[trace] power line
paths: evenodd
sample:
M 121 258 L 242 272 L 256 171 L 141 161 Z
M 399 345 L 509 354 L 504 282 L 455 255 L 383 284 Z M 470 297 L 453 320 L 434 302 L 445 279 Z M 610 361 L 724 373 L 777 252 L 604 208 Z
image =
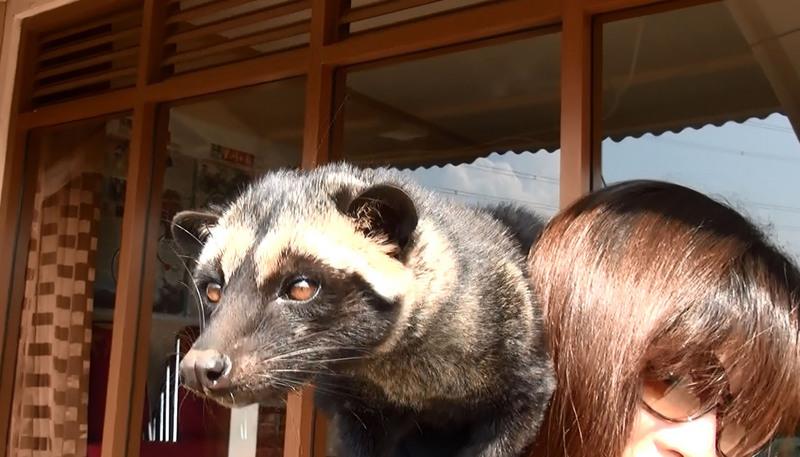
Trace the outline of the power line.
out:
M 750 206 L 754 206 L 759 208 L 772 210 L 777 211 L 793 213 L 800 214 L 800 207 L 796 207 L 783 205 L 774 204 L 759 202 L 747 200 L 740 200 L 745 204 Z
M 545 182 L 550 184 L 559 185 L 559 179 L 524 172 L 483 165 L 469 164 L 467 166 L 491 173 L 506 176 L 511 176 L 536 181 Z
M 442 193 L 465 197 L 481 198 L 498 201 L 511 201 L 534 207 L 545 209 L 552 211 L 558 210 L 558 207 L 553 205 L 548 205 L 543 203 L 509 197 L 503 197 L 457 189 L 442 187 L 434 187 L 432 188 Z
M 788 133 L 795 134 L 794 128 L 788 127 L 784 127 L 761 122 L 750 121 L 746 121 L 741 125 L 750 126 L 748 127 L 758 128 L 775 131 L 784 132 Z
M 558 210 L 548 205 L 538 204 L 523 201 L 511 198 L 499 198 L 485 197 L 473 195 L 467 195 L 463 193 L 453 193 L 442 191 L 436 191 L 437 193 L 450 195 L 452 197 L 458 197 L 468 201 L 471 199 L 480 200 L 488 202 L 502 202 L 509 203 L 513 202 L 523 206 L 530 207 L 534 209 L 549 213 L 553 213 Z
M 713 145 L 709 145 L 701 143 L 689 141 L 672 139 L 668 139 L 660 137 L 654 137 L 653 140 L 659 142 L 663 142 L 698 148 L 741 157 L 748 156 L 790 162 L 800 162 L 800 157 L 796 158 L 773 154 L 749 151 L 746 151 L 739 149 Z

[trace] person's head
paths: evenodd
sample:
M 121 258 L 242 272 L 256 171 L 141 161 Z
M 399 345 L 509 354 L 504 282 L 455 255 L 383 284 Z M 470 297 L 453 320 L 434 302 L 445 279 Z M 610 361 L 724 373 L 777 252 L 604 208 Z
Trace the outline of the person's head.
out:
M 558 386 L 540 435 L 546 455 L 576 457 L 715 456 L 718 448 L 728 457 L 750 456 L 776 434 L 794 432 L 800 412 L 800 362 L 798 358 L 798 305 L 800 301 L 800 273 L 790 260 L 766 240 L 764 235 L 736 211 L 688 188 L 660 182 L 635 181 L 617 184 L 586 196 L 557 215 L 547 226 L 530 255 L 533 288 L 541 302 L 555 364 Z

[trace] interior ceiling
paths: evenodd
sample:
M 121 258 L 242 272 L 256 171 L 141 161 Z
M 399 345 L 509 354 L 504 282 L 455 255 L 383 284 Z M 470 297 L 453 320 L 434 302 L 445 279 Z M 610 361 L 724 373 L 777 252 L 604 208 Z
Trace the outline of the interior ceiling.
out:
M 790 117 L 796 131 L 800 129 L 800 20 L 796 0 L 727 0 L 723 2 L 604 24 L 603 135 L 615 138 L 673 131 L 782 112 Z M 385 161 L 432 164 L 466 160 L 498 150 L 558 149 L 560 35 L 556 33 L 492 43 L 486 46 L 406 60 L 348 73 L 345 107 L 335 107 L 336 116 L 345 118 L 345 148 L 348 158 L 365 162 Z M 202 103 L 222 103 L 238 125 L 247 125 L 253 134 L 275 141 L 301 142 L 302 121 L 304 79 L 287 85 L 283 82 L 243 91 L 241 96 L 226 95 Z

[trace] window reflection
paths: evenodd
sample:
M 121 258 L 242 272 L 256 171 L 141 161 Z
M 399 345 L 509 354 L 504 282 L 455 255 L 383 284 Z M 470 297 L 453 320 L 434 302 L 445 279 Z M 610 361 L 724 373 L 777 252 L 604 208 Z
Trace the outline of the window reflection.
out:
M 790 7 L 791 0 L 760 0 L 750 2 L 726 1 L 610 23 L 603 25 L 603 104 L 602 180 L 606 183 L 635 178 L 652 178 L 680 183 L 726 201 L 761 225 L 776 244 L 800 262 L 800 180 L 800 160 L 798 86 L 786 87 L 787 78 L 797 77 L 800 66 L 800 53 L 785 54 L 799 33 L 786 31 L 789 21 L 780 13 Z M 758 19 L 766 18 L 771 26 L 756 27 Z
M 552 215 L 557 208 L 559 164 L 559 33 L 537 33 L 491 41 L 467 48 L 448 50 L 383 65 L 347 71 L 344 107 L 343 158 L 364 166 L 383 166 L 401 169 L 421 184 L 449 198 L 480 205 L 496 204 L 504 202 L 527 206 L 546 216 Z
M 117 285 L 116 271 L 120 245 L 128 156 L 130 117 L 123 116 L 109 119 L 96 119 L 32 131 L 29 141 L 28 157 L 38 164 L 34 194 L 25 198 L 33 207 L 16 372 L 9 450 L 14 455 L 63 453 L 71 455 L 99 455 L 102 437 L 111 344 L 113 310 Z
M 560 34 L 539 31 L 422 55 L 347 71 L 343 106 L 336 112 L 343 116 L 341 151 L 334 150 L 335 156 L 364 167 L 394 168 L 410 176 L 414 181 L 446 198 L 473 205 L 483 206 L 509 203 L 530 208 L 545 219 L 551 217 L 558 209 L 560 152 L 559 147 L 560 107 L 559 102 Z M 336 432 L 332 425 L 329 429 L 326 455 L 335 456 Z
M 147 383 L 147 399 L 141 449 L 141 455 L 232 456 L 270 457 L 282 455 L 285 423 L 285 403 L 280 401 L 230 410 L 193 395 L 180 386 L 176 377 L 178 353 L 186 353 L 199 334 L 205 314 L 200 309 L 196 290 L 191 278 L 192 260 L 179 255 L 170 235 L 170 222 L 177 212 L 190 209 L 202 209 L 229 202 L 253 179 L 272 169 L 299 167 L 301 151 L 305 79 L 296 78 L 232 92 L 173 107 L 169 109 L 169 137 L 162 200 L 161 220 L 155 265 L 156 277 Z

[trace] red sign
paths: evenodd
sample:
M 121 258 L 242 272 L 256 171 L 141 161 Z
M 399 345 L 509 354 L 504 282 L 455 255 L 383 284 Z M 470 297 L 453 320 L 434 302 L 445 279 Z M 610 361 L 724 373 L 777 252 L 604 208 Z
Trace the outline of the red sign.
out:
M 212 145 L 212 156 L 219 159 L 239 165 L 247 167 L 253 167 L 255 158 L 253 154 L 217 145 Z

